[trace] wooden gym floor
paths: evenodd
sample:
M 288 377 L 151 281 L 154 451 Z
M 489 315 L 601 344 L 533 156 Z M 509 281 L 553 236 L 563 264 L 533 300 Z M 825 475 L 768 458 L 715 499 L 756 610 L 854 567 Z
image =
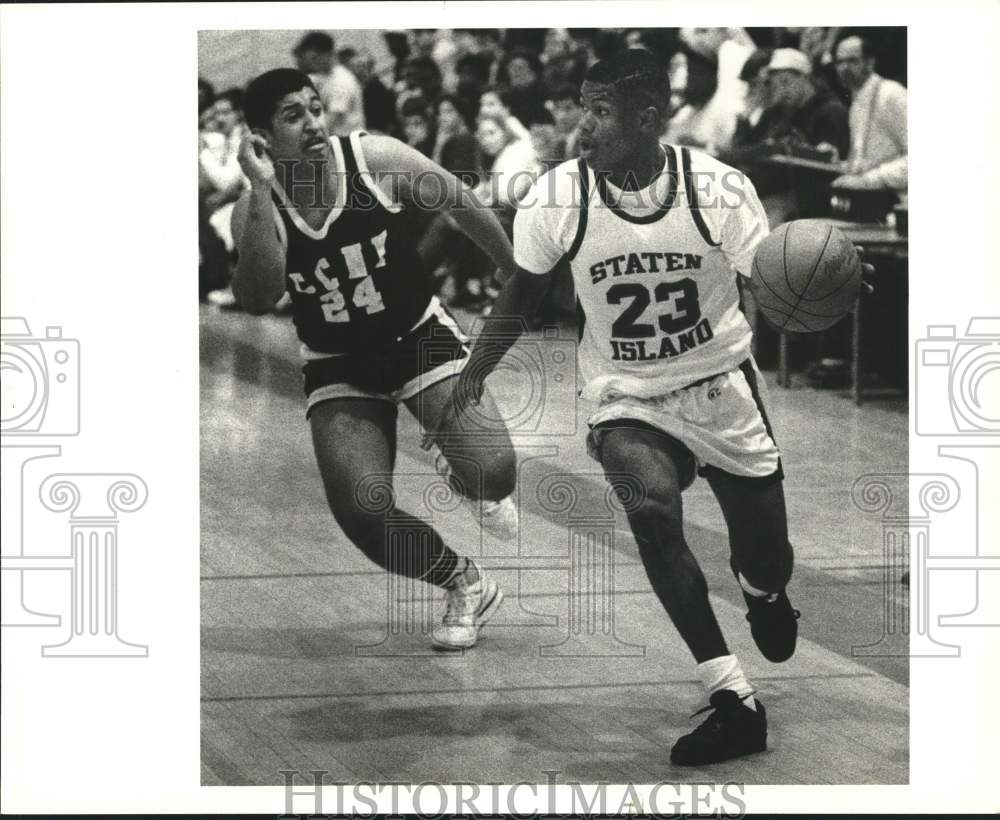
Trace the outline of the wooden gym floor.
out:
M 444 610 L 439 592 L 417 585 L 404 589 L 364 558 L 339 532 L 325 504 L 304 415 L 297 345 L 289 318 L 224 313 L 201 307 L 202 780 L 205 785 L 281 785 L 280 770 L 326 770 L 328 781 L 546 782 L 545 770 L 558 770 L 560 782 L 734 781 L 750 784 L 894 784 L 908 781 L 908 665 L 905 657 L 856 657 L 851 648 L 879 642 L 884 610 L 881 522 L 852 505 L 851 486 L 861 474 L 907 471 L 906 400 L 878 398 L 857 409 L 845 394 L 796 386 L 783 390 L 768 376 L 772 422 L 784 456 L 791 537 L 797 556 L 789 596 L 802 613 L 798 651 L 788 663 L 772 666 L 759 655 L 750 637 L 739 590 L 728 570 L 725 524 L 706 483 L 700 480 L 684 495 L 686 533 L 705 571 L 722 629 L 769 712 L 769 749 L 765 753 L 700 770 L 670 766 L 669 746 L 703 719 L 688 716 L 706 703 L 687 652 L 649 587 L 622 514 L 605 521 L 604 485 L 584 450 L 585 408 L 557 393 L 547 395 L 558 423 L 577 427 L 571 436 L 518 435 L 522 529 L 518 544 L 504 544 L 483 536 L 464 508 L 432 519 L 455 550 L 472 555 L 505 589 L 508 598 L 474 650 L 456 656 L 431 653 L 425 633 Z M 418 425 L 402 410 L 396 486 L 401 508 L 428 516 L 424 491 L 435 479 L 431 456 L 420 450 Z M 611 594 L 582 598 L 570 591 L 588 580 L 571 569 L 570 532 L 610 532 L 604 567 Z M 493 389 L 505 411 L 524 407 L 523 383 L 502 374 Z M 578 498 L 572 511 L 558 508 L 557 473 L 569 473 Z M 904 591 L 890 584 L 888 608 L 901 612 Z

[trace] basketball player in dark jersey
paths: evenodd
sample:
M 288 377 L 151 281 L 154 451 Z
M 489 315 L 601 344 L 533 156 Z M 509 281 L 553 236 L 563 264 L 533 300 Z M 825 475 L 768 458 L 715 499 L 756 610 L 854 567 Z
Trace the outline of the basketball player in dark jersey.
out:
M 330 138 L 318 93 L 307 75 L 292 69 L 276 69 L 257 77 L 246 89 L 245 114 L 253 133 L 242 142 L 239 160 L 252 187 L 235 206 L 233 228 L 239 254 L 232 290 L 241 305 L 251 313 L 266 313 L 288 292 L 303 356 L 307 413 L 329 505 L 342 530 L 370 559 L 391 572 L 421 579 L 446 590 L 447 613 L 432 637 L 437 648 L 462 649 L 475 645 L 479 629 L 499 607 L 503 593 L 469 559 L 456 554 L 432 527 L 394 507 L 391 480 L 395 460 L 397 407 L 402 402 L 426 430 L 440 430 L 438 466 L 456 490 L 472 501 L 484 527 L 508 536 L 516 529 L 514 450 L 506 429 L 477 430 L 469 418 L 442 426 L 442 411 L 468 355 L 467 338 L 438 301 L 419 258 L 411 208 L 445 207 L 458 224 L 506 273 L 513 269 L 512 247 L 490 209 L 471 206 L 459 180 L 416 151 L 391 137 L 357 134 Z M 399 538 L 387 543 L 385 523 L 391 515 L 394 530 L 404 526 L 415 534 L 407 545 Z M 500 417 L 487 395 L 489 417 Z
M 648 51 L 633 49 L 589 67 L 581 89 L 580 158 L 566 162 L 539 179 L 516 218 L 514 236 L 517 270 L 504 286 L 488 322 L 506 315 L 534 315 L 558 263 L 569 263 L 584 318 L 578 355 L 585 396 L 595 403 L 587 449 L 609 475 L 632 475 L 645 490 L 642 503 L 629 512 L 629 522 L 653 590 L 694 657 L 709 703 L 707 720 L 673 746 L 670 761 L 682 765 L 705 765 L 766 748 L 766 716 L 735 655 L 729 651 L 709 600 L 706 580 L 684 537 L 681 494 L 700 472 L 708 481 L 721 506 L 729 532 L 732 569 L 743 592 L 754 639 L 767 659 L 782 662 L 795 652 L 798 616 L 784 591 L 792 572 L 780 457 L 761 399 L 762 381 L 750 354 L 751 330 L 739 308 L 738 276 L 749 274 L 755 248 L 768 231 L 767 220 L 753 187 L 743 175 L 703 154 L 660 144 L 670 93 L 667 72 Z M 492 333 L 475 341 L 471 362 L 457 382 L 454 403 L 460 409 L 478 401 L 485 376 L 515 339 Z

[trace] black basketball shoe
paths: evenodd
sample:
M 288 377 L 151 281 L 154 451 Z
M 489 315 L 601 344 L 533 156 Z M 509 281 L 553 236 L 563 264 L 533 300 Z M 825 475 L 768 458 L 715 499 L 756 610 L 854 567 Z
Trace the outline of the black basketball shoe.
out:
M 733 690 L 720 690 L 710 695 L 710 704 L 691 717 L 712 709 L 712 713 L 697 729 L 677 740 L 671 751 L 671 762 L 677 765 L 694 766 L 716 763 L 765 750 L 767 734 L 766 713 L 762 704 L 756 699 L 756 711 L 743 703 L 743 699 Z
M 742 592 L 748 608 L 746 618 L 750 623 L 752 636 L 763 656 L 770 661 L 776 663 L 786 661 L 794 654 L 797 638 L 797 621 L 801 613 L 792 607 L 785 590 L 761 598 Z

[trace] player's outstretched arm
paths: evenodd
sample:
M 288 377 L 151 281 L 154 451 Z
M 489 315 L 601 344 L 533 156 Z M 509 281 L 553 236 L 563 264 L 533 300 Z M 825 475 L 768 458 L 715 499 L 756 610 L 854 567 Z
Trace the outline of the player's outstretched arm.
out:
M 284 294 L 284 253 L 275 225 L 270 191 L 274 180 L 274 167 L 266 152 L 266 141 L 258 135 L 249 135 L 242 142 L 239 154 L 240 164 L 251 183 L 251 189 L 242 196 L 234 208 L 232 222 L 234 240 L 238 250 L 238 260 L 232 284 L 233 293 L 241 307 L 253 314 L 262 314 L 271 310 Z
M 491 259 L 503 273 L 504 279 L 514 271 L 513 248 L 494 212 L 476 198 L 475 194 L 455 176 L 413 148 L 391 137 L 373 135 L 364 137 L 365 158 L 377 184 L 393 196 L 397 196 L 411 207 L 448 213 L 458 225 Z

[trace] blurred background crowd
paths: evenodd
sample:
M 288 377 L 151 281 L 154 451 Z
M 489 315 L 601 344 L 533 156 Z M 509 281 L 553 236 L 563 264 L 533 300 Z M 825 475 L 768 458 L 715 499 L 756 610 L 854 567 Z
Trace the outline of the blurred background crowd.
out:
M 362 32 L 284 32 L 287 51 L 273 54 L 246 40 L 248 32 L 215 32 L 200 44 L 199 115 L 199 226 L 201 299 L 232 306 L 228 284 L 234 251 L 229 224 L 233 205 L 247 184 L 235 159 L 245 128 L 241 115 L 242 85 L 267 68 L 293 64 L 312 76 L 324 102 L 331 134 L 343 135 L 361 128 L 398 137 L 462 178 L 510 229 L 517 203 L 530 186 L 530 177 L 574 156 L 580 123 L 579 87 L 588 66 L 621 49 L 645 47 L 670 67 L 672 100 L 664 141 L 699 148 L 749 173 L 774 225 L 805 216 L 828 216 L 839 207 L 844 218 L 872 221 L 893 219 L 893 207 L 905 206 L 907 182 L 906 29 L 902 28 L 782 28 L 530 29 L 387 30 Z M 496 292 L 490 264 L 445 215 L 426 214 L 421 250 L 447 303 L 475 311 L 486 311 Z M 573 309 L 572 283 L 564 277 L 550 299 L 552 315 Z M 791 158 L 796 162 L 776 163 L 774 157 Z

